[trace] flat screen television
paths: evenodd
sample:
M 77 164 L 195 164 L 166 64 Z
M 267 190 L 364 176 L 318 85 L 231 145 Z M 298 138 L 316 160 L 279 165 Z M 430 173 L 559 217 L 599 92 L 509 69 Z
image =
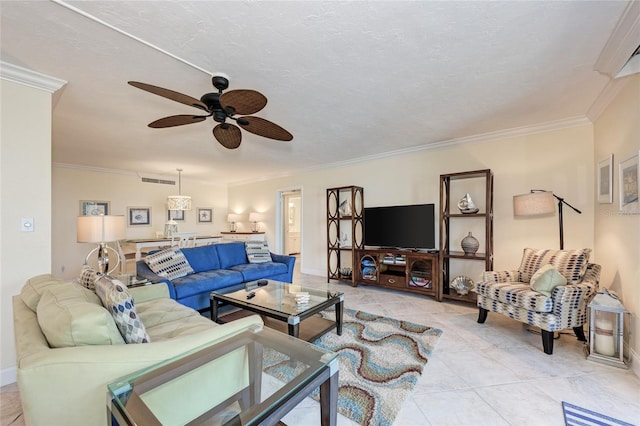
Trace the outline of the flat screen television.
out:
M 369 246 L 378 246 L 388 248 L 421 249 L 435 249 L 435 204 L 419 204 L 417 205 L 410 205 L 364 208 L 364 245 Z

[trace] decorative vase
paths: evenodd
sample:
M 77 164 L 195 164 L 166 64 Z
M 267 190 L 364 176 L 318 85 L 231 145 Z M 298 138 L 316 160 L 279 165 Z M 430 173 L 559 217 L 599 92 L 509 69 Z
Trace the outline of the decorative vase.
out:
M 466 255 L 474 255 L 478 251 L 479 247 L 479 242 L 472 234 L 470 231 L 467 236 L 462 239 L 461 244 L 463 250 Z

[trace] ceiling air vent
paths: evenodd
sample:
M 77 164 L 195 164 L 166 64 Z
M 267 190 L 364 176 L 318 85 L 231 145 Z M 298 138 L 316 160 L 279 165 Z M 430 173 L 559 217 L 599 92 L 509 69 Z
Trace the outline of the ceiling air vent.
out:
M 144 183 L 153 183 L 157 184 L 174 185 L 176 184 L 176 181 L 174 180 L 163 179 L 148 177 L 142 177 L 141 180 Z

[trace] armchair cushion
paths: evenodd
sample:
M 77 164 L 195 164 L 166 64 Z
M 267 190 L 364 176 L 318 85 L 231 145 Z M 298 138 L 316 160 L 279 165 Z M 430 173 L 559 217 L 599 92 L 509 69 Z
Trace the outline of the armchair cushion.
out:
M 63 286 L 68 284 L 63 282 L 49 274 L 43 274 L 31 278 L 27 280 L 20 293 L 21 300 L 28 306 L 31 311 L 36 312 L 37 306 L 43 293 L 51 286 Z
M 575 284 L 581 282 L 587 268 L 590 255 L 592 249 L 568 250 L 548 250 L 525 248 L 519 270 L 522 282 L 529 283 L 535 272 L 543 266 L 549 264 L 553 265 L 567 280 L 568 284 Z
M 550 297 L 554 288 L 558 286 L 562 286 L 567 284 L 567 279 L 562 275 L 558 271 L 555 267 L 550 264 L 547 264 L 536 271 L 536 273 L 532 276 L 530 284 L 531 288 L 536 291 Z
M 551 312 L 553 309 L 553 300 L 548 296 L 533 290 L 528 284 L 515 282 L 503 282 L 499 283 L 483 281 L 476 284 L 478 295 L 486 297 L 487 299 L 499 301 L 505 304 L 524 309 L 528 311 L 541 312 Z

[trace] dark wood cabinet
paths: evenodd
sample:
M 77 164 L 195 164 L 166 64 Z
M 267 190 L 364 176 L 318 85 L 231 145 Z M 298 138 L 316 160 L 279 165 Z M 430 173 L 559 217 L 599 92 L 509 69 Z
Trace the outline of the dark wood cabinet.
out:
M 453 299 L 472 303 L 476 303 L 477 294 L 472 291 L 464 295 L 460 295 L 450 287 L 451 280 L 455 279 L 452 262 L 458 262 L 462 263 L 467 261 L 482 262 L 484 270 L 493 270 L 493 175 L 490 169 L 479 170 L 440 175 L 440 225 L 439 229 L 440 241 L 440 285 L 438 289 L 438 300 L 447 299 Z M 463 226 L 474 227 L 479 233 L 475 236 L 478 240 L 480 245 L 478 251 L 473 254 L 468 254 L 463 251 L 458 240 L 467 234 L 459 231 Z M 473 189 L 473 199 L 477 201 L 480 208 L 476 213 L 462 214 L 458 208 L 458 199 L 469 192 L 469 187 Z M 454 242 L 454 226 L 458 231 Z
M 356 249 L 355 254 L 355 260 L 354 279 L 356 284 L 371 285 L 437 297 L 438 279 L 438 253 L 415 252 L 406 250 L 372 249 Z
M 345 187 L 330 188 L 326 190 L 327 214 L 327 283 L 331 279 L 350 282 L 352 286 L 356 286 L 355 279 L 353 272 L 356 268 L 354 250 L 364 248 L 364 198 L 364 188 L 356 186 L 343 186 Z M 346 274 L 347 269 L 350 273 Z

